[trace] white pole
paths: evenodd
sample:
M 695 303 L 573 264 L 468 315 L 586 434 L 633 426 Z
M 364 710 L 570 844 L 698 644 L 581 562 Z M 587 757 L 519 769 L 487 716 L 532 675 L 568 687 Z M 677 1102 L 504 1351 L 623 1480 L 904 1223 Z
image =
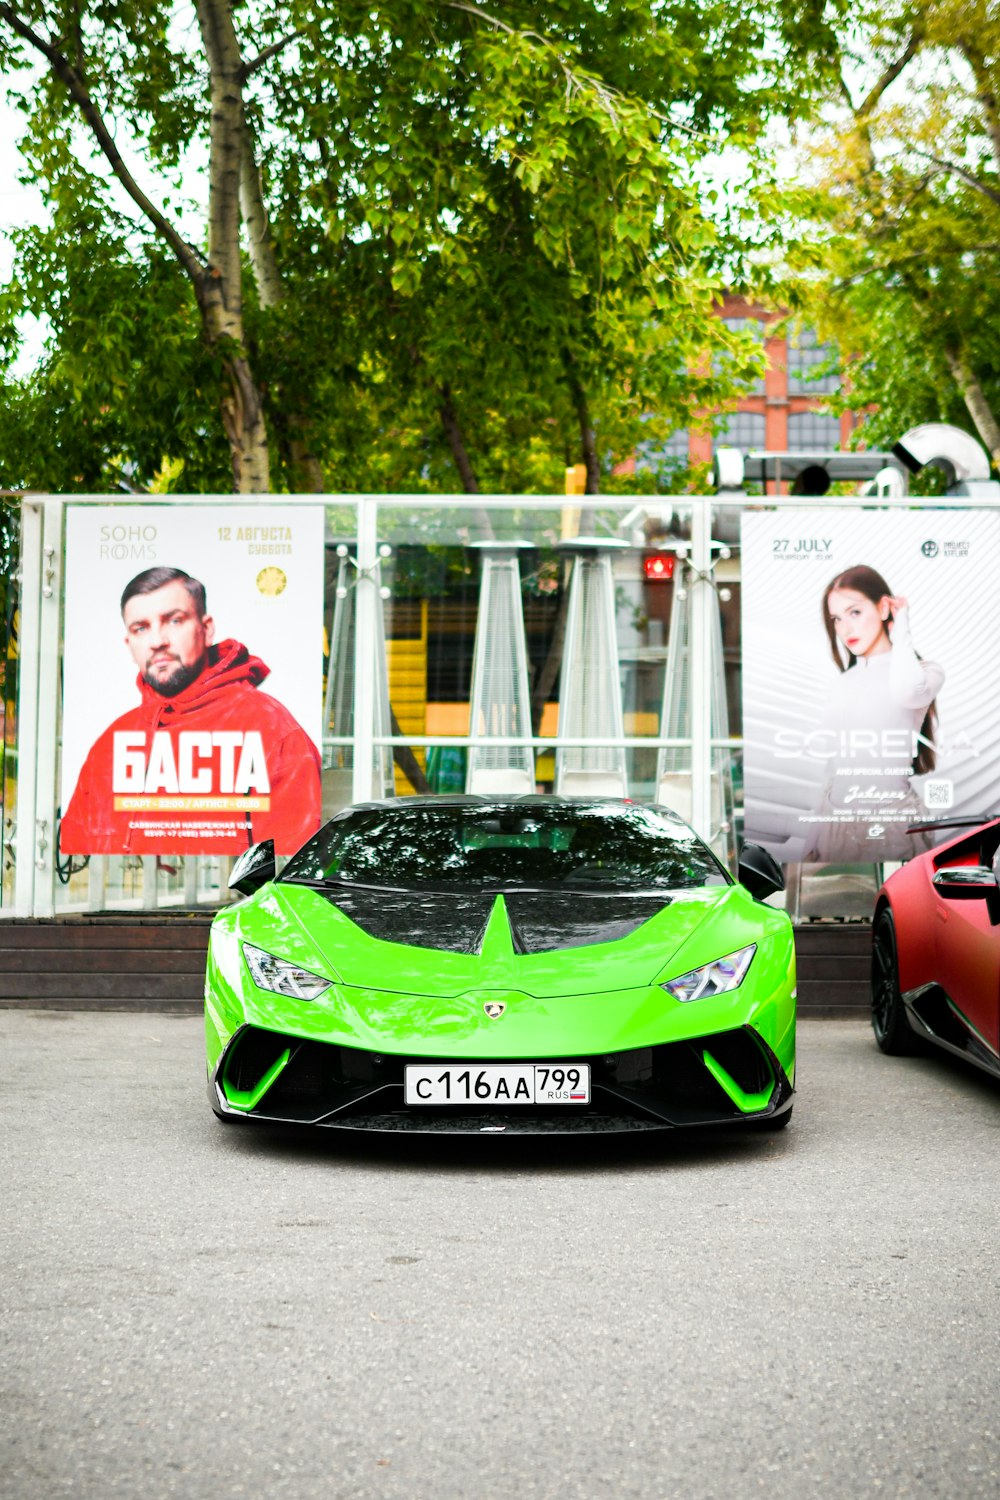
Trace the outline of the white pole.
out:
M 353 802 L 370 801 L 373 795 L 375 680 L 376 609 L 380 607 L 377 577 L 377 501 L 370 497 L 358 497 L 356 600 L 355 616 L 354 735 L 352 798 Z
M 34 824 L 36 835 L 33 915 L 44 918 L 54 916 L 58 792 L 56 784 L 58 757 L 58 733 L 60 706 L 60 622 L 62 609 L 63 497 L 47 496 L 43 506 L 43 540 L 40 608 L 35 804 Z
M 711 634 L 716 603 L 711 578 L 711 535 L 712 503 L 710 497 L 696 497 L 693 504 L 691 531 L 691 562 L 692 566 L 690 628 L 690 684 L 692 755 L 692 827 L 707 842 L 711 841 L 711 741 L 712 667 Z
M 18 651 L 17 769 L 14 909 L 17 917 L 33 916 L 35 863 L 36 774 L 41 616 L 41 595 L 43 528 L 43 503 L 39 500 L 25 500 L 21 507 L 20 583 Z
M 157 863 L 157 855 L 142 855 L 142 862 L 141 905 L 143 910 L 156 910 L 158 903 Z
M 103 911 L 106 903 L 107 865 L 108 855 L 91 855 L 88 870 L 88 895 L 87 908 L 88 912 Z

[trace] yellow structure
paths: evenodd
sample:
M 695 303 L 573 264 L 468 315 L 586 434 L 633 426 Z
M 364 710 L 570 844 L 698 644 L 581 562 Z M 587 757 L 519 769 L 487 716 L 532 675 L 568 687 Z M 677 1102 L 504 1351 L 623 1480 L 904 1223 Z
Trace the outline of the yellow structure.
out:
M 417 736 L 427 733 L 427 709 L 428 603 L 426 599 L 419 602 L 419 632 L 391 638 L 386 641 L 389 697 L 401 734 Z M 411 795 L 415 790 L 406 776 L 395 766 L 395 789 L 397 795 Z M 414 747 L 414 755 L 423 769 L 426 765 L 426 750 Z

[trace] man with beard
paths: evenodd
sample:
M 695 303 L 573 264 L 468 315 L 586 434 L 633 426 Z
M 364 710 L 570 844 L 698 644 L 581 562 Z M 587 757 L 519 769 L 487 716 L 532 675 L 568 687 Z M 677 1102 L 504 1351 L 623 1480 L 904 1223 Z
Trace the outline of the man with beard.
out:
M 315 745 L 282 703 L 257 689 L 270 670 L 242 644 L 230 638 L 217 643 L 203 584 L 179 568 L 155 567 L 138 574 L 126 587 L 120 601 L 126 644 L 139 671 L 140 704 L 114 721 L 90 749 L 60 827 L 60 849 L 65 854 L 136 853 L 237 853 L 263 838 L 274 838 L 277 853 L 291 853 L 318 828 L 320 819 L 320 763 Z

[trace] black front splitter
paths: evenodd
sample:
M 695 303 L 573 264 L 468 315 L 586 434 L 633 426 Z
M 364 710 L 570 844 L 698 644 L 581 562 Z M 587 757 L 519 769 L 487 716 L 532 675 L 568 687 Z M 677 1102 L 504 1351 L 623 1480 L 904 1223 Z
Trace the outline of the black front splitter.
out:
M 672 1121 L 635 1115 L 604 1114 L 591 1111 L 553 1115 L 452 1111 L 443 1112 L 421 1111 L 348 1112 L 310 1121 L 233 1109 L 217 1092 L 212 1099 L 214 1114 L 226 1121 L 244 1121 L 252 1125 L 317 1130 L 333 1130 L 370 1133 L 529 1136 L 619 1134 L 658 1132 L 687 1132 L 714 1128 L 737 1129 L 772 1121 L 792 1107 L 790 1097 L 778 1109 L 740 1118 L 731 1116 Z

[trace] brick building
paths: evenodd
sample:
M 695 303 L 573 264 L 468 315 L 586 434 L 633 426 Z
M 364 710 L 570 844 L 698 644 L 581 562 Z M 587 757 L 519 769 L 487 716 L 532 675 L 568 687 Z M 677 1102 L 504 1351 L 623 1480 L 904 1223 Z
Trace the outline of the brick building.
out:
M 732 446 L 744 451 L 764 449 L 771 452 L 803 452 L 832 451 L 846 446 L 858 418 L 849 412 L 838 417 L 820 409 L 828 396 L 839 388 L 839 377 L 834 373 L 816 377 L 812 373 L 829 358 L 829 348 L 819 344 L 814 333 L 807 329 L 790 338 L 770 331 L 781 323 L 782 315 L 731 295 L 720 305 L 719 316 L 734 330 L 751 329 L 764 345 L 768 363 L 765 374 L 738 403 L 716 434 L 690 427 L 677 430 L 665 443 L 640 445 L 636 455 L 636 469 L 651 467 L 669 457 L 688 463 L 711 463 L 713 452 L 717 446 Z

